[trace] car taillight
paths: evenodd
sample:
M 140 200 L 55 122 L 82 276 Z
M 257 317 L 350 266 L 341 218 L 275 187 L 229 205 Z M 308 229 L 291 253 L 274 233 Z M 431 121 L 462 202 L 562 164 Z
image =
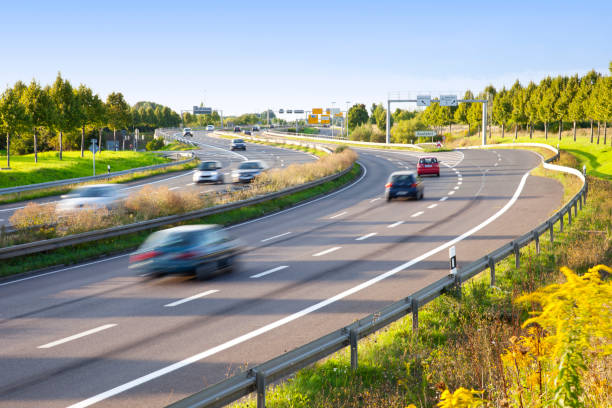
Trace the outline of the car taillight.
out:
M 130 257 L 130 262 L 137 262 L 152 258 L 157 256 L 161 254 L 161 252 L 155 251 L 151 251 L 143 253 L 132 255 Z
M 414 184 L 411 184 L 412 189 L 413 188 L 417 187 L 417 183 L 412 183 Z
M 187 252 L 182 253 L 175 256 L 176 259 L 189 259 L 197 257 L 199 254 L 196 252 L 191 251 L 187 251 Z
M 388 183 L 384 186 L 387 188 L 390 188 L 394 185 L 392 183 Z

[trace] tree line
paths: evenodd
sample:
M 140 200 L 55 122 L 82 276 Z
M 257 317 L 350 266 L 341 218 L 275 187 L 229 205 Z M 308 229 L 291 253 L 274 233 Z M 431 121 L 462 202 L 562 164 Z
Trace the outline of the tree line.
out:
M 534 128 L 543 130 L 547 140 L 552 126 L 556 128 L 560 140 L 564 129 L 572 129 L 576 141 L 576 128 L 590 127 L 590 140 L 594 143 L 594 123 L 597 122 L 597 143 L 600 142 L 601 130 L 603 126 L 603 144 L 607 143 L 607 124 L 612 121 L 612 61 L 609 68 L 611 75 L 605 76 L 593 70 L 584 75 L 546 77 L 537 84 L 531 80 L 525 87 L 517 80 L 509 89 L 503 88 L 499 91 L 491 84 L 475 96 L 469 89 L 463 96 L 463 99 L 488 99 L 487 124 L 500 126 L 503 138 L 507 129 L 512 127 L 516 139 L 519 129 L 528 130 L 532 138 Z M 459 103 L 456 107 L 441 106 L 436 101 L 421 112 L 396 109 L 390 117 L 391 133 L 394 142 L 405 143 L 413 139 L 415 131 L 431 128 L 452 127 L 453 124 L 468 125 L 468 135 L 479 132 L 482 125 L 482 103 Z M 349 110 L 348 119 L 349 129 L 354 130 L 365 125 L 372 125 L 384 132 L 386 128 L 386 110 L 381 103 L 372 105 L 369 114 L 365 104 L 355 104 Z
M 82 157 L 85 147 L 85 138 L 91 134 L 96 135 L 101 147 L 103 130 L 107 129 L 112 131 L 115 144 L 117 143 L 117 131 L 138 127 L 144 130 L 149 130 L 159 127 L 167 127 L 178 126 L 181 117 L 169 108 L 152 102 L 139 102 L 131 108 L 120 92 L 111 92 L 104 101 L 88 87 L 82 84 L 75 87 L 59 73 L 52 85 L 41 86 L 34 78 L 28 85 L 18 80 L 12 87 L 8 87 L 0 96 L 0 132 L 6 136 L 6 141 L 0 140 L 0 149 L 7 149 L 7 167 L 10 167 L 10 152 L 21 154 L 34 152 L 34 162 L 38 162 L 38 151 L 57 150 L 61 161 L 63 151 L 80 146 Z

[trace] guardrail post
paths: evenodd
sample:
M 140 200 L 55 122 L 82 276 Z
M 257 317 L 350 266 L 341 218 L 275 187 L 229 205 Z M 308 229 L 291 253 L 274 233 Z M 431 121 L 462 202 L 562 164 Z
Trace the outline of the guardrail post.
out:
M 548 224 L 549 224 L 550 238 L 550 242 L 551 244 L 554 243 L 554 223 L 549 221 Z
M 571 225 L 572 223 L 572 213 L 571 204 L 570 207 L 569 207 L 567 212 L 568 214 L 568 225 Z
M 257 371 L 256 374 L 257 401 L 257 408 L 265 408 L 265 377 L 264 373 Z
M 578 202 L 579 203 L 579 207 L 580 211 L 582 211 L 583 199 L 583 194 L 580 194 Z
M 578 209 L 578 205 L 577 201 L 579 201 L 578 200 L 574 201 L 574 216 L 577 216 Z
M 515 264 L 515 267 L 518 268 L 520 267 L 520 251 L 519 247 L 517 243 L 514 243 Z
M 349 333 L 349 339 L 351 355 L 351 367 L 352 371 L 356 371 L 358 367 L 358 335 L 356 330 L 355 329 L 351 329 Z
M 416 299 L 412 299 L 411 302 L 412 322 L 412 329 L 415 334 L 418 330 L 418 302 Z
M 536 253 L 539 254 L 540 252 L 540 248 L 539 235 L 537 231 L 534 231 L 533 236 L 534 234 L 534 238 Z
M 490 273 L 490 285 L 491 287 L 495 286 L 496 281 L 495 272 L 495 262 L 493 258 L 489 258 L 488 263 L 489 263 Z
M 563 210 L 562 210 L 558 213 L 560 213 L 560 232 L 563 232 L 564 226 L 564 217 Z

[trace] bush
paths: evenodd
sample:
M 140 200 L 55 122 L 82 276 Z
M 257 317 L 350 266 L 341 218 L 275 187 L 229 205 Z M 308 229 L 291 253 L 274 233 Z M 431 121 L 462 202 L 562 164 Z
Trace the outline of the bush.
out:
M 349 136 L 349 139 L 355 141 L 360 141 L 381 143 L 385 142 L 386 138 L 386 134 L 374 125 L 368 124 L 364 124 L 355 128 Z
M 344 151 L 344 150 L 348 148 L 349 147 L 345 145 L 341 145 L 337 147 L 336 148 L 334 152 L 335 153 L 340 153 Z
M 155 138 L 146 144 L 146 150 L 151 151 L 161 150 L 164 146 L 164 140 L 160 138 Z

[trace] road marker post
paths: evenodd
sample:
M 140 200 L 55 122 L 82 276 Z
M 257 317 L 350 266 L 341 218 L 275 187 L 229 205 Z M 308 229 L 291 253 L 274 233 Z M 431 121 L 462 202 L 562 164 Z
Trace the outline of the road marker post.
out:
M 456 255 L 456 251 L 455 246 L 453 246 L 449 248 L 450 266 L 450 273 L 452 276 L 456 276 L 457 272 Z

